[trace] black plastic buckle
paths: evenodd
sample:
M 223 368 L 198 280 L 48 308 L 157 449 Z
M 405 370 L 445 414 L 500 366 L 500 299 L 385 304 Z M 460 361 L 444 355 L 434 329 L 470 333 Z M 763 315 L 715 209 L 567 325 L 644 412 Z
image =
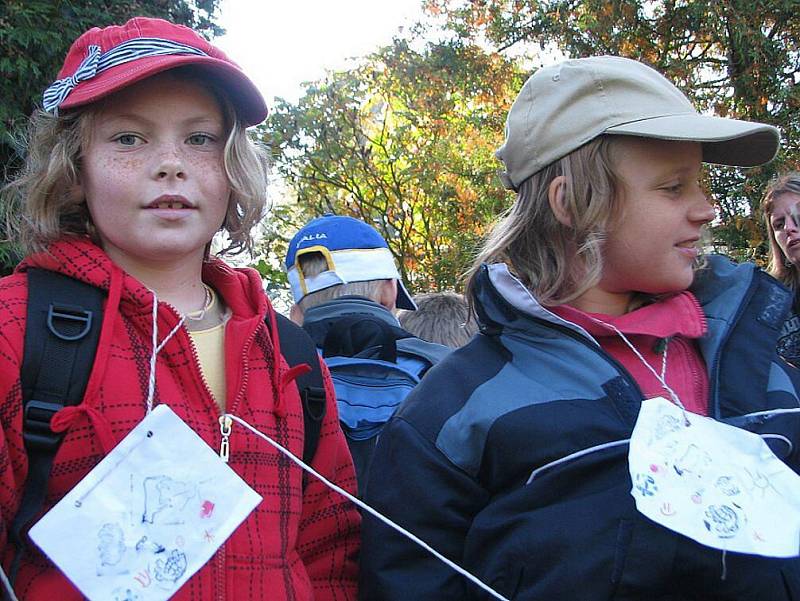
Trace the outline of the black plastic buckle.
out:
M 48 329 L 58 338 L 67 341 L 74 341 L 82 338 L 91 331 L 93 312 L 85 310 L 80 307 L 68 305 L 59 305 L 51 304 L 48 311 L 47 322 Z M 56 326 L 55 320 L 66 322 L 68 329 L 83 324 L 78 333 L 74 334 L 63 331 L 59 331 Z
M 310 418 L 318 422 L 322 421 L 326 413 L 326 398 L 324 388 L 310 387 L 302 391 L 302 401 L 306 408 L 306 411 Z
M 49 450 L 57 447 L 62 436 L 52 431 L 50 425 L 53 415 L 63 408 L 63 404 L 34 400 L 29 400 L 25 405 L 23 417 L 23 439 L 27 449 L 44 450 Z

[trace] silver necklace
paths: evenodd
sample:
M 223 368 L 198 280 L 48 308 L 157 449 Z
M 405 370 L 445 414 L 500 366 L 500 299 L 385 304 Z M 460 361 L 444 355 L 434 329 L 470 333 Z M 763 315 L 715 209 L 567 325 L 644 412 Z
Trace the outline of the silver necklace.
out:
M 201 321 L 205 316 L 207 312 L 212 306 L 214 303 L 214 294 L 210 287 L 203 283 L 205 294 L 205 300 L 203 308 L 197 311 L 184 313 L 184 317 L 192 321 Z

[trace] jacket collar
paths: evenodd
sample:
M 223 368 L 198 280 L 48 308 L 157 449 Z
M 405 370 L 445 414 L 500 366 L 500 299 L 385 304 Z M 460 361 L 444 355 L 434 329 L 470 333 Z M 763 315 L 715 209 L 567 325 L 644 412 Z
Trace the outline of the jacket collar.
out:
M 476 284 L 476 305 L 482 329 L 489 332 L 501 330 L 526 330 L 539 325 L 532 318 L 568 328 L 595 342 L 594 338 L 582 327 L 558 316 L 540 304 L 528 288 L 510 272 L 507 265 L 503 263 L 482 265 Z M 735 320 L 737 312 L 746 298 L 758 270 L 756 266 L 750 263 L 736 264 L 721 255 L 709 255 L 703 268 L 699 269 L 689 290 L 697 299 L 707 319 L 709 331 L 704 338 L 719 339 Z M 782 304 L 790 302 L 790 294 L 775 282 L 774 291 L 776 309 L 775 313 L 783 315 Z
M 400 328 L 400 324 L 396 317 L 385 307 L 365 297 L 355 296 L 343 296 L 307 309 L 304 314 L 303 327 L 320 347 L 328 331 L 336 320 L 342 317 L 359 315 L 360 316 L 369 316 L 384 322 L 393 327 Z
M 19 264 L 15 271 L 23 272 L 30 267 L 37 267 L 57 272 L 97 287 L 111 293 L 113 288 L 119 290 L 120 306 L 133 313 L 150 312 L 152 305 L 152 293 L 145 285 L 113 263 L 103 250 L 86 237 L 66 237 L 49 246 L 47 251 L 30 256 Z M 203 266 L 203 279 L 217 290 L 235 317 L 246 318 L 265 315 L 268 309 L 268 301 L 257 272 L 251 269 L 234 269 L 218 258 L 213 258 Z

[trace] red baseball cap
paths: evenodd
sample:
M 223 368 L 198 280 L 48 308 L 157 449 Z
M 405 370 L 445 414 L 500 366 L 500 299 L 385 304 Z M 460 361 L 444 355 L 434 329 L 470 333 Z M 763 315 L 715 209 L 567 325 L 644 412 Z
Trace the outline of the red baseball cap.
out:
M 192 65 L 203 69 L 226 91 L 240 118 L 247 125 L 255 125 L 264 120 L 267 114 L 266 104 L 260 92 L 253 83 L 233 61 L 192 29 L 157 18 L 135 17 L 123 25 L 89 29 L 71 45 L 57 80 L 44 91 L 43 107 L 48 113 L 84 106 L 158 73 L 186 65 Z

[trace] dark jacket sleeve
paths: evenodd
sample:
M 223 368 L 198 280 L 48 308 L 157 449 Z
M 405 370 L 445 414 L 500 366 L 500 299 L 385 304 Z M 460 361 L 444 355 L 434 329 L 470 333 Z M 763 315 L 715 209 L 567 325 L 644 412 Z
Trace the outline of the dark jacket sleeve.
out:
M 370 505 L 420 538 L 443 555 L 460 565 L 466 536 L 475 515 L 487 502 L 487 493 L 474 479 L 452 464 L 434 445 L 402 417 L 395 416 L 381 433 L 369 472 L 366 502 Z M 360 599 L 372 601 L 388 600 L 417 601 L 467 598 L 467 590 L 476 586 L 419 545 L 364 511 L 362 537 Z

